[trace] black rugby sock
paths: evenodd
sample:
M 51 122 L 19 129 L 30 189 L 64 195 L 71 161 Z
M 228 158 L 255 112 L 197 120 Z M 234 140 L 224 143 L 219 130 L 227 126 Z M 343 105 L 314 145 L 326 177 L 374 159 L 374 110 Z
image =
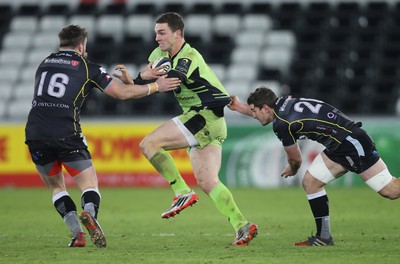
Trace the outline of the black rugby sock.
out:
M 82 203 L 81 205 L 83 210 L 89 212 L 93 217 L 97 219 L 98 212 L 100 204 L 100 199 L 101 199 L 100 195 L 96 190 L 92 189 L 88 189 L 82 193 L 81 201 Z
M 313 199 L 309 199 L 309 203 L 314 217 L 317 229 L 316 235 L 322 238 L 326 238 L 326 239 L 331 237 L 330 223 L 329 210 L 329 201 L 327 196 L 326 194 L 321 196 Z

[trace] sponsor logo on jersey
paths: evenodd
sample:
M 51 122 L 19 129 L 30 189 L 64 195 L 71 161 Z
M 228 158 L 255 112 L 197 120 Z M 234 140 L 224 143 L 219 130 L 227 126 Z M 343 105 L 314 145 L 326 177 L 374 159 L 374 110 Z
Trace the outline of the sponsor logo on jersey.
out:
M 46 58 L 42 64 L 41 63 L 40 67 L 46 67 L 63 68 L 71 70 L 78 71 L 80 67 L 80 61 L 76 60 L 72 60 L 64 58 L 59 58 L 49 57 L 51 58 Z
M 187 74 L 191 64 L 191 60 L 184 58 L 180 59 L 179 59 L 177 64 L 175 68 L 176 70 L 185 74 L 185 75 Z
M 69 105 L 61 103 L 44 102 L 40 102 L 34 101 L 33 100 L 32 107 L 43 107 L 56 108 L 60 108 L 69 109 L 70 107 Z
M 182 101 L 188 100 L 192 100 L 196 98 L 193 96 L 180 96 L 182 97 L 177 97 L 178 100 L 184 100 Z
M 72 54 L 68 53 L 61 52 L 63 53 L 60 52 L 54 55 L 59 56 L 63 56 L 72 57 Z
M 44 62 L 46 64 L 56 64 L 67 65 L 71 65 L 71 60 L 66 60 L 62 58 L 46 58 Z

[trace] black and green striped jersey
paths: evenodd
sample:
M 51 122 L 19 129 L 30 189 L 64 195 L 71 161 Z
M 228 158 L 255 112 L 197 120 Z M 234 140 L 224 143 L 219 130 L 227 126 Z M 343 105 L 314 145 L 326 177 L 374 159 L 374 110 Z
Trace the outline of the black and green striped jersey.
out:
M 104 68 L 99 65 L 90 62 L 74 51 L 65 50 L 51 54 L 41 62 L 36 72 L 32 105 L 28 118 L 25 130 L 26 136 L 26 140 L 41 140 L 65 138 L 81 134 L 80 119 L 80 113 L 81 107 L 85 99 L 94 87 L 102 91 L 111 83 L 112 77 L 108 74 Z
M 356 123 L 334 107 L 324 102 L 318 100 L 306 98 L 294 98 L 290 97 L 279 97 L 274 108 L 275 118 L 273 122 L 273 129 L 278 138 L 281 140 L 284 146 L 289 146 L 295 144 L 298 139 L 310 139 L 318 142 L 322 144 L 329 150 L 335 150 L 348 135 L 351 134 L 353 129 L 360 127 L 360 123 Z
M 231 100 L 225 88 L 209 66 L 205 62 L 201 54 L 187 43 L 185 43 L 177 54 L 172 59 L 172 66 L 169 75 L 174 77 L 179 76 L 182 81 L 181 85 L 174 92 L 176 98 L 185 113 L 187 111 L 192 107 L 215 108 L 223 107 L 228 104 Z M 161 48 L 157 48 L 149 55 L 149 62 L 152 62 L 161 57 L 169 57 L 168 52 L 161 51 Z

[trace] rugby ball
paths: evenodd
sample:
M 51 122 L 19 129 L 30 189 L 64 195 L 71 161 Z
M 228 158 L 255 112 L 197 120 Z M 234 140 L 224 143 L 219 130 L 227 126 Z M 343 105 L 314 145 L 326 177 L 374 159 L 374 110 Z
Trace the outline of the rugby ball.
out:
M 171 60 L 167 57 L 162 57 L 154 61 L 151 67 L 151 68 L 155 68 L 160 66 L 164 66 L 166 67 L 162 69 L 157 72 L 163 72 L 168 73 L 171 68 Z

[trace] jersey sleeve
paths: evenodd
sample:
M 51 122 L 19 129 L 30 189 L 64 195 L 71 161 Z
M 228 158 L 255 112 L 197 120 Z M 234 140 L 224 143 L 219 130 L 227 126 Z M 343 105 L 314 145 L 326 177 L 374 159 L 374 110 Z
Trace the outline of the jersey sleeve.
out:
M 191 53 L 187 53 L 181 58 L 179 58 L 171 71 L 174 76 L 172 77 L 178 77 L 183 81 L 189 78 L 192 74 L 194 70 L 198 68 L 199 64 L 198 66 L 197 57 L 195 56 L 191 56 Z
M 290 128 L 289 124 L 282 122 L 276 121 L 273 126 L 273 130 L 276 135 L 285 147 L 290 146 L 296 144 L 297 139 L 295 137 L 291 131 L 290 132 Z
M 106 88 L 111 82 L 113 78 L 108 74 L 106 69 L 103 67 L 99 65 L 88 62 L 89 78 L 90 82 L 92 82 L 94 86 L 102 91 L 104 91 Z

